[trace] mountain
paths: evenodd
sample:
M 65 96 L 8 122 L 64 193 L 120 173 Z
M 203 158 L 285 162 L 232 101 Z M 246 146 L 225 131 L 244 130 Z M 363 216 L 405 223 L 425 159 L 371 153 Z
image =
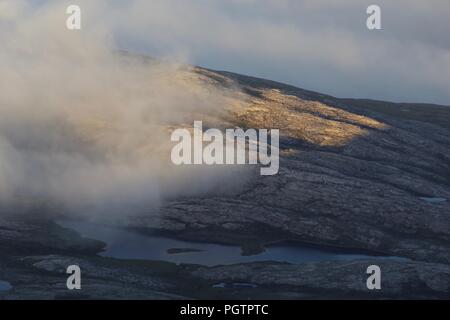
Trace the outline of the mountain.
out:
M 175 232 L 177 236 L 200 240 L 204 239 L 241 244 L 270 242 L 289 239 L 313 243 L 364 249 L 426 261 L 450 263 L 450 253 L 448 247 L 450 236 L 450 203 L 443 200 L 450 199 L 450 137 L 446 128 L 450 122 L 450 108 L 443 106 L 404 104 L 363 100 L 340 99 L 274 82 L 231 73 L 195 68 L 194 72 L 205 80 L 217 86 L 239 87 L 244 93 L 241 99 L 247 103 L 223 120 L 244 128 L 280 128 L 280 173 L 271 177 L 254 176 L 240 195 L 191 198 L 168 202 L 162 209 L 161 222 L 141 217 L 136 224 L 129 220 L 128 226 L 160 228 Z M 442 198 L 443 202 L 431 203 L 424 198 Z
M 65 218 L 61 213 L 49 213 L 38 219 L 26 215 L 0 216 L 0 274 L 16 287 L 6 298 L 34 297 L 45 291 L 43 298 L 56 298 L 68 295 L 58 284 L 67 263 L 81 263 L 90 284 L 83 294 L 92 297 L 126 298 L 139 297 L 169 299 L 173 298 L 230 297 L 232 291 L 212 291 L 211 286 L 216 283 L 247 282 L 256 284 L 260 289 L 242 291 L 233 297 L 258 297 L 301 298 L 330 297 L 334 298 L 371 297 L 365 286 L 365 268 L 371 264 L 382 265 L 384 290 L 375 297 L 444 297 L 450 290 L 450 107 L 425 104 L 396 103 L 357 99 L 342 99 L 267 80 L 193 66 L 189 71 L 190 76 L 210 87 L 235 91 L 233 106 L 214 116 L 214 122 L 223 127 L 260 128 L 280 128 L 280 171 L 274 176 L 251 175 L 237 194 L 216 193 L 170 198 L 154 208 L 148 208 L 139 214 L 105 217 L 100 223 L 130 228 L 144 234 L 156 231 L 180 239 L 242 246 L 244 254 L 260 253 L 267 245 L 288 241 L 336 249 L 345 248 L 374 254 L 373 259 L 365 260 L 288 264 L 273 261 L 210 267 L 153 262 L 142 262 L 97 257 L 102 246 L 54 223 L 55 219 Z M 378 259 L 377 255 L 398 257 L 392 260 Z M 40 288 L 29 285 L 30 280 L 42 284 Z

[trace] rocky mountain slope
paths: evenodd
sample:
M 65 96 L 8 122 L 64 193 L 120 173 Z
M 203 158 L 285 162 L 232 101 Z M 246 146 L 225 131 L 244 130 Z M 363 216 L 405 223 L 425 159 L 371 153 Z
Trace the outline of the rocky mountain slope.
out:
M 274 263 L 245 264 L 218 267 L 184 266 L 152 262 L 121 261 L 97 256 L 103 245 L 96 241 L 81 238 L 75 233 L 57 225 L 52 221 L 65 217 L 63 212 L 43 206 L 18 215 L 3 207 L 0 217 L 0 280 L 8 280 L 15 287 L 11 292 L 0 293 L 0 297 L 14 299 L 30 297 L 51 298 L 196 298 L 215 297 L 256 298 L 375 297 L 365 291 L 365 265 L 376 263 L 385 266 L 386 280 L 385 291 L 376 294 L 376 298 L 391 297 L 446 297 L 450 291 L 450 107 L 429 105 L 403 104 L 364 100 L 341 99 L 262 79 L 194 67 L 187 70 L 188 76 L 209 86 L 233 91 L 233 102 L 223 113 L 214 115 L 213 123 L 226 128 L 230 127 L 280 129 L 280 172 L 274 176 L 261 176 L 255 171 L 237 194 L 215 192 L 200 196 L 186 196 L 168 199 L 159 206 L 131 215 L 104 217 L 102 223 L 132 228 L 140 232 L 161 231 L 178 238 L 242 245 L 245 254 L 264 250 L 264 244 L 292 240 L 332 247 L 346 247 L 409 258 L 409 262 L 372 260 L 368 261 L 295 265 Z M 84 265 L 87 287 L 82 293 L 66 293 L 64 267 L 68 262 Z M 210 291 L 215 282 L 253 282 L 260 287 L 259 291 L 227 289 Z
M 240 195 L 178 199 L 164 204 L 158 217 L 144 215 L 125 222 L 129 227 L 154 228 L 172 231 L 179 237 L 243 244 L 270 242 L 291 239 L 313 243 L 365 249 L 424 261 L 450 263 L 450 203 L 444 199 L 450 199 L 450 136 L 442 120 L 450 116 L 450 108 L 425 104 L 420 112 L 430 114 L 421 121 L 411 119 L 418 105 L 384 103 L 390 111 L 386 113 L 369 103 L 366 108 L 362 100 L 339 99 L 270 81 L 224 72 L 218 72 L 197 68 L 193 70 L 201 80 L 215 85 L 241 89 L 240 106 L 233 109 L 223 122 L 244 128 L 280 128 L 281 144 L 280 174 L 268 177 L 255 174 Z M 441 198 L 440 202 L 429 202 L 423 198 Z M 402 117 L 403 112 L 409 116 Z

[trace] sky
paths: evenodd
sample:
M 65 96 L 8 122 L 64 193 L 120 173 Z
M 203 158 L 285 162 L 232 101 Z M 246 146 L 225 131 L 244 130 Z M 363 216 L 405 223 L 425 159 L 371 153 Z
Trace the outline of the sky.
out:
M 213 69 L 224 70 L 280 81 L 303 88 L 342 97 L 368 98 L 401 102 L 424 102 L 450 105 L 450 0 L 442 0 L 269 0 L 69 0 L 67 4 L 78 4 L 82 10 L 82 33 L 100 29 L 107 34 L 117 48 L 159 57 L 175 59 Z M 366 8 L 374 3 L 381 7 L 382 30 L 368 30 L 366 26 Z M 16 3 L 25 2 L 32 7 L 29 14 L 36 14 L 53 0 L 0 0 L 0 9 L 7 7 L 3 3 Z M 9 14 L 3 10 L 0 18 Z

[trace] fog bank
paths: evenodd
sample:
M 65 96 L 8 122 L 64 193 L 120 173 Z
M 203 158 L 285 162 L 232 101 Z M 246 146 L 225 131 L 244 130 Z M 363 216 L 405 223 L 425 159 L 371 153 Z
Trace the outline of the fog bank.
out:
M 229 169 L 174 168 L 170 161 L 170 127 L 193 124 L 193 120 L 202 120 L 203 115 L 213 116 L 222 114 L 231 102 L 235 93 L 231 90 L 221 90 L 198 79 L 180 59 L 162 62 L 119 53 L 109 32 L 100 27 L 84 32 L 69 31 L 65 27 L 65 7 L 57 4 L 47 5 L 39 10 L 39 14 L 29 14 L 33 10 L 23 1 L 1 3 L 5 9 L 0 18 L 0 71 L 0 196 L 2 207 L 15 206 L 35 207 L 44 204 L 55 204 L 67 210 L 89 209 L 93 212 L 105 213 L 144 210 L 166 199 L 186 195 L 200 195 L 206 192 L 221 192 L 236 188 Z

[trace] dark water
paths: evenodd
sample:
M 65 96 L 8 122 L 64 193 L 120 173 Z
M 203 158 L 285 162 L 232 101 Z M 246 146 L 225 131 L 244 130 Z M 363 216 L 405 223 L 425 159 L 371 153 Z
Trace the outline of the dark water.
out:
M 258 287 L 257 285 L 249 283 L 217 283 L 219 284 L 215 284 L 211 287 L 218 289 L 217 288 L 223 289 L 224 288 L 233 288 L 237 289 L 241 288 L 248 289 L 253 289 Z
M 447 202 L 447 199 L 443 198 L 437 198 L 425 197 L 421 197 L 422 200 L 428 203 L 435 204 L 437 204 Z
M 288 244 L 267 247 L 265 252 L 250 256 L 241 256 L 241 247 L 216 244 L 176 240 L 171 238 L 151 235 L 144 235 L 128 230 L 116 227 L 103 226 L 86 222 L 70 221 L 58 222 L 61 226 L 75 230 L 85 237 L 100 240 L 107 244 L 106 250 L 99 255 L 103 256 L 124 259 L 160 260 L 178 263 L 197 264 L 209 266 L 261 261 L 274 261 L 296 263 L 313 262 L 331 260 L 351 260 L 373 258 L 374 256 L 363 254 L 350 253 L 344 250 L 330 250 L 313 248 L 306 246 Z M 189 251 L 183 249 L 194 249 L 198 251 L 169 254 L 167 250 L 176 248 L 180 251 Z M 376 258 L 391 259 L 402 259 L 397 257 L 381 257 Z
M 11 289 L 12 289 L 12 287 L 10 283 L 6 281 L 0 280 L 0 291 L 7 291 Z

